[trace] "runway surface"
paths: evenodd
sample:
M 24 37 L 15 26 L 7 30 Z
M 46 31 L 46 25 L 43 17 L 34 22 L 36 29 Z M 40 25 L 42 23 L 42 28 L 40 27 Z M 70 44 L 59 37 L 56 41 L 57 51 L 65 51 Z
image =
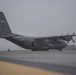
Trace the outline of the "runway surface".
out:
M 46 51 L 35 51 L 33 52 L 29 50 L 20 50 L 18 51 L 9 51 L 11 52 L 4 51 L 0 51 L 0 61 L 4 63 L 5 62 L 11 63 L 12 65 L 12 63 L 15 64 L 25 66 L 32 67 L 33 68 L 42 70 L 55 73 L 58 75 L 60 74 L 60 75 L 64 74 L 63 75 L 69 74 L 67 75 L 76 75 L 76 50 L 68 50 L 58 51 L 54 50 Z M 39 72 L 38 70 L 38 72 L 37 75 Z

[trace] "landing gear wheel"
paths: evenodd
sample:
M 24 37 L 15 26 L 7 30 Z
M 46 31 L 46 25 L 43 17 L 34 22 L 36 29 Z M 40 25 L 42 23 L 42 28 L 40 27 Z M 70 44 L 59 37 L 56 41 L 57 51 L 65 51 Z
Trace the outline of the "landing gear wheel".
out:
M 62 51 L 62 49 L 59 49 L 59 51 Z
M 33 48 L 32 51 L 35 51 Z
M 38 50 L 32 49 L 32 51 L 40 51 Z

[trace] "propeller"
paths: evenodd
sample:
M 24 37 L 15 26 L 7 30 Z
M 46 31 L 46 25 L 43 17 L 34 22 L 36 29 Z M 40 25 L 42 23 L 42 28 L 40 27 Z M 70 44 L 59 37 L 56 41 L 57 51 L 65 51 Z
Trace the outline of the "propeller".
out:
M 75 43 L 74 39 L 72 37 L 71 40 Z M 73 32 L 73 35 L 75 35 L 75 32 Z
M 74 38 L 70 39 L 75 43 L 76 42 L 72 39 Z
M 73 41 L 74 44 L 76 42 L 74 40 L 71 36 L 71 40 Z M 70 39 L 69 41 L 66 42 L 69 43 Z
M 72 40 L 74 44 L 75 42 L 73 38 L 73 36 L 71 36 L 71 39 L 67 41 L 68 44 L 70 40 Z M 73 35 L 75 35 L 75 32 L 73 32 Z M 67 35 L 69 35 L 68 32 Z

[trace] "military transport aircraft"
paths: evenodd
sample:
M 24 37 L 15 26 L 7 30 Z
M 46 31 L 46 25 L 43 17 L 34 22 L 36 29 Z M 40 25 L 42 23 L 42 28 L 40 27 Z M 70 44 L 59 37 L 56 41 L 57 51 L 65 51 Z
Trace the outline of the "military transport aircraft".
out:
M 67 34 L 69 35 L 52 36 L 50 37 L 51 36 L 47 37 L 41 37 L 35 38 L 37 37 L 33 38 L 35 37 L 28 37 L 16 34 L 12 33 L 12 32 L 8 24 L 3 12 L 0 12 L 0 38 L 3 38 L 16 44 L 20 46 L 21 47 L 28 49 L 31 49 L 33 51 L 48 51 L 50 49 L 59 49 L 57 50 L 62 51 L 63 48 L 67 47 L 67 43 L 65 41 L 69 42 L 71 39 L 74 43 L 75 41 L 71 38 L 74 36 L 76 36 L 76 34 L 74 33 L 71 35 Z

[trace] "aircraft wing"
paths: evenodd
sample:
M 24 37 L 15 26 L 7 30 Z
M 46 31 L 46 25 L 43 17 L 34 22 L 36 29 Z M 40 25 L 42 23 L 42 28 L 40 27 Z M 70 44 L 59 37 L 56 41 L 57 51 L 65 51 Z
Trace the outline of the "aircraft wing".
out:
M 44 37 L 39 37 L 34 39 L 37 41 L 43 41 L 47 39 L 50 40 L 56 40 L 61 39 L 69 42 L 71 39 L 74 43 L 75 42 L 72 37 L 75 36 L 76 36 L 76 34 L 72 34 L 72 35 L 67 34 L 67 35 L 54 36 Z

